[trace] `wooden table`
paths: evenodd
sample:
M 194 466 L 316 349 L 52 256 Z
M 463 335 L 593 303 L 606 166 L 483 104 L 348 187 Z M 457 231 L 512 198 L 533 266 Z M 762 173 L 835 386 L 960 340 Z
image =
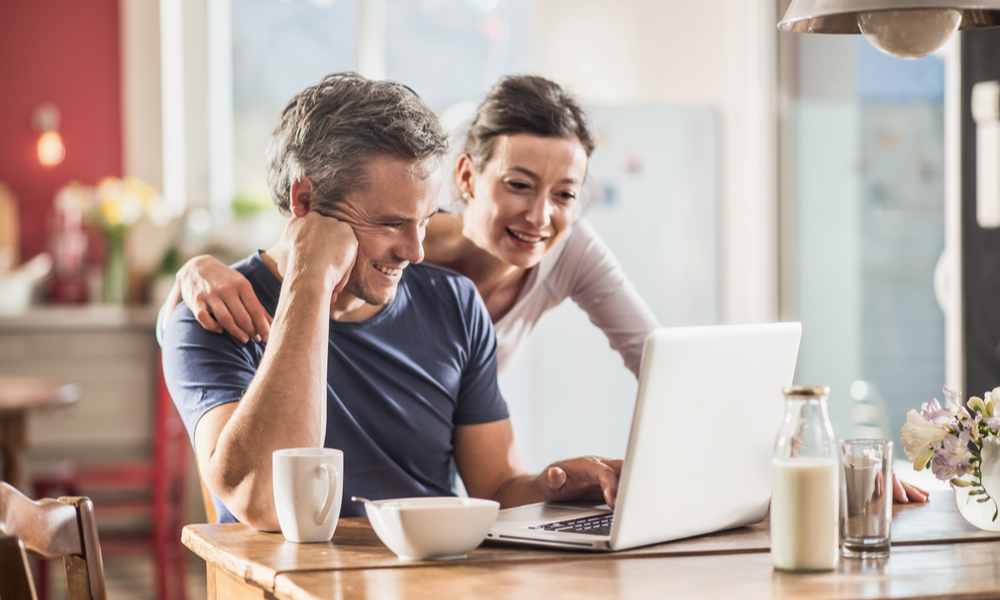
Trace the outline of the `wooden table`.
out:
M 956 508 L 953 492 L 935 492 L 926 505 L 897 506 L 894 512 L 892 553 L 888 559 L 867 561 L 843 558 L 837 571 L 815 574 L 795 574 L 773 571 L 769 550 L 769 526 L 767 522 L 726 532 L 612 554 L 586 553 L 513 547 L 485 544 L 460 561 L 401 561 L 379 541 L 364 518 L 342 519 L 331 544 L 296 544 L 287 542 L 278 534 L 265 534 L 241 525 L 192 525 L 184 528 L 183 543 L 208 562 L 208 599 L 275 598 L 286 600 L 378 599 L 523 598 L 717 598 L 920 598 L 933 597 L 1000 598 L 1000 533 L 978 531 L 962 519 Z
M 5 481 L 23 490 L 25 451 L 27 445 L 26 422 L 27 410 L 64 405 L 74 402 L 80 397 L 76 385 L 43 379 L 22 377 L 0 376 L 0 480 Z

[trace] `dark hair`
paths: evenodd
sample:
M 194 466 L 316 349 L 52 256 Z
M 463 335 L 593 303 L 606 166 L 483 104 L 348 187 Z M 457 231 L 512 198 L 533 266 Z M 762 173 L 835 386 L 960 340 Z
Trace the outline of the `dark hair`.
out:
M 334 73 L 292 98 L 285 107 L 266 149 L 266 171 L 272 197 L 283 214 L 290 214 L 290 185 L 305 175 L 314 183 L 316 197 L 321 206 L 335 204 L 350 191 L 366 184 L 366 167 L 371 157 L 386 156 L 422 162 L 431 159 L 439 159 L 447 152 L 447 138 L 434 114 L 410 88 L 394 82 L 369 80 L 353 72 Z
M 480 172 L 492 157 L 497 137 L 526 133 L 540 136 L 579 140 L 589 157 L 595 146 L 595 136 L 589 125 L 587 115 L 574 97 L 557 84 L 542 77 L 527 75 L 505 76 L 494 86 L 480 105 L 469 131 L 462 151 L 469 156 L 475 169 Z

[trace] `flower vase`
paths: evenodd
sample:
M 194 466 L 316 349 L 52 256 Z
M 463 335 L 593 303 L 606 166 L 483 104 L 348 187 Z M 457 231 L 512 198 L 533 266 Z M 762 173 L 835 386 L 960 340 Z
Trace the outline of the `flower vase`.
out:
M 114 227 L 107 231 L 107 252 L 104 276 L 104 303 L 123 305 L 128 302 L 128 267 L 125 249 L 126 228 L 121 227 Z
M 956 500 L 959 511 L 965 519 L 978 528 L 987 531 L 1000 531 L 1000 515 L 993 521 L 993 516 L 997 513 L 1000 500 L 1000 439 L 996 436 L 990 436 L 983 439 L 982 452 L 982 460 L 980 466 L 981 479 L 983 487 L 991 498 L 988 502 L 977 502 L 979 496 L 969 496 L 970 487 L 956 487 Z

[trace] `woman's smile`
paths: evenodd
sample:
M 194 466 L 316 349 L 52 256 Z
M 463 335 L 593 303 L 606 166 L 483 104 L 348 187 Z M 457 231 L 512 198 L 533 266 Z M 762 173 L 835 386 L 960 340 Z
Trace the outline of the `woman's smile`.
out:
M 536 248 L 549 238 L 551 234 L 539 234 L 533 235 L 522 230 L 513 229 L 508 227 L 506 230 L 508 234 L 512 237 L 517 245 L 526 249 L 532 250 Z

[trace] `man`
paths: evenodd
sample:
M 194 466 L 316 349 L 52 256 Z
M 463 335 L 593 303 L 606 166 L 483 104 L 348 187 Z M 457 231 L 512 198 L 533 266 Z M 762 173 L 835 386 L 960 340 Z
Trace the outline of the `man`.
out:
M 247 277 L 264 307 L 275 316 L 267 344 L 204 331 L 183 304 L 173 311 L 164 334 L 163 362 L 168 385 L 193 440 L 202 477 L 214 496 L 221 521 L 237 519 L 262 530 L 279 530 L 272 494 L 271 453 L 280 448 L 324 446 L 342 449 L 345 454 L 345 494 L 376 498 L 453 494 L 452 459 L 471 496 L 494 498 L 506 507 L 548 499 L 603 498 L 613 504 L 621 462 L 588 457 L 557 463 L 538 476 L 528 474 L 496 382 L 496 346 L 491 321 L 471 282 L 451 271 L 421 264 L 426 221 L 436 211 L 446 139 L 434 115 L 408 87 L 349 74 L 333 74 L 289 101 L 267 148 L 267 172 L 273 198 L 290 220 L 278 244 L 239 263 L 236 268 Z M 346 502 L 342 515 L 362 515 L 361 507 Z

